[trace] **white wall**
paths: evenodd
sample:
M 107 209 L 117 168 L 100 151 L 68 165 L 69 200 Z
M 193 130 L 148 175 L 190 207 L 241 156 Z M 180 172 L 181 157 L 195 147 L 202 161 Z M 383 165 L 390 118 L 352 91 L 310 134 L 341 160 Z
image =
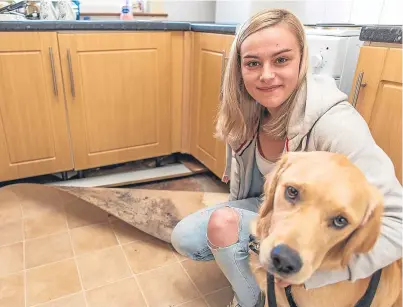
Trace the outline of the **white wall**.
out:
M 98 0 L 97 0 L 80 0 L 80 10 L 83 12 L 105 13 L 120 13 L 120 8 L 123 2 L 123 1 Z
M 216 10 L 215 0 L 152 0 L 147 2 L 146 7 L 148 7 L 150 12 L 161 13 L 167 13 L 169 17 L 164 19 L 175 21 L 209 22 L 215 22 L 215 8 Z M 108 13 L 113 12 L 120 13 L 120 7 L 124 4 L 124 0 L 81 0 L 81 11 L 86 12 Z
M 215 18 L 216 22 L 233 24 L 242 22 L 249 18 L 250 14 L 250 1 L 228 0 L 223 1 L 221 0 L 217 0 L 216 5 L 216 13 Z
M 295 13 L 304 24 L 322 22 L 325 11 L 325 1 L 313 0 L 305 0 L 307 1 L 298 0 L 289 1 L 251 1 L 251 12 L 252 14 L 256 13 L 261 10 L 267 8 L 284 8 L 289 10 Z
M 215 1 L 209 0 L 155 0 L 153 1 L 149 1 L 149 7 L 151 12 L 155 12 L 160 11 L 168 14 L 168 20 L 176 21 L 211 22 L 215 22 L 216 9 L 216 5 Z M 158 7 L 158 10 L 153 8 Z
M 239 23 L 243 22 L 247 17 L 238 13 L 238 10 L 242 10 L 251 16 L 253 14 L 265 8 L 285 8 L 290 10 L 299 17 L 304 24 L 321 23 L 343 23 L 366 24 L 403 24 L 403 0 L 241 0 L 230 1 L 228 0 L 217 0 L 216 22 L 226 22 L 230 18 L 227 16 L 234 16 L 232 22 Z M 229 2 L 233 8 L 224 12 L 224 7 L 229 6 Z

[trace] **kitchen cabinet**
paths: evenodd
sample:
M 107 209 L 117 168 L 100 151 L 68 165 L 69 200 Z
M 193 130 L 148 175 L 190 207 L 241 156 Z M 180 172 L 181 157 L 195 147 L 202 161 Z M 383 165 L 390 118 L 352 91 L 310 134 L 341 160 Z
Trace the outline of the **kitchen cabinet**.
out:
M 190 153 L 218 176 L 222 176 L 225 165 L 225 144 L 214 137 L 216 119 L 222 80 L 227 58 L 234 36 L 210 33 L 153 31 L 135 32 L 76 32 L 0 32 L 0 181 L 16 179 L 71 170 L 81 170 L 166 155 L 175 152 Z
M 217 113 L 219 106 L 219 102 L 222 80 L 227 58 L 234 36 L 230 35 L 206 33 L 194 33 L 193 48 L 193 64 L 190 100 L 191 116 L 191 154 L 208 168 L 221 179 L 225 168 L 225 144 L 214 137 Z
M 71 135 L 75 169 L 79 170 L 158 156 L 171 153 L 170 90 L 171 61 L 170 54 L 171 32 L 149 32 L 103 33 L 83 33 L 59 34 L 60 54 Z
M 0 33 L 0 181 L 26 177 L 69 170 L 73 168 L 63 90 L 61 70 L 59 58 L 57 33 L 43 33 Z
M 394 164 L 397 177 L 402 184 L 402 49 L 397 47 L 365 45 L 361 49 L 350 98 L 351 102 L 357 109 L 365 119 L 376 142 L 388 155 Z

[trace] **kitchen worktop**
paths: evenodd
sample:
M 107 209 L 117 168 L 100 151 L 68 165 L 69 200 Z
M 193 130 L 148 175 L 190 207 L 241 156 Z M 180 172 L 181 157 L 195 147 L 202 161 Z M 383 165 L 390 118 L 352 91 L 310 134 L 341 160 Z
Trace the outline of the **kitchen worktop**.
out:
M 73 30 L 80 31 L 103 31 L 101 30 L 124 31 L 188 31 L 205 32 L 227 34 L 235 34 L 236 30 L 236 25 L 230 24 L 200 23 L 181 22 L 171 21 L 97 21 L 81 21 L 14 21 L 0 22 L 0 31 L 69 31 Z
M 385 43 L 402 43 L 402 26 L 391 26 L 373 25 L 363 26 L 361 30 L 360 37 L 360 41 L 380 42 Z
M 192 22 L 141 20 L 130 21 L 96 20 L 87 21 L 83 20 L 77 21 L 12 21 L 0 22 L 0 31 L 94 31 L 178 31 L 187 31 L 204 32 L 226 34 L 235 34 L 239 25 L 233 24 L 224 24 L 210 23 Z M 383 42 L 392 43 L 402 43 L 402 26 L 376 25 L 360 25 L 362 28 L 360 36 L 361 41 Z

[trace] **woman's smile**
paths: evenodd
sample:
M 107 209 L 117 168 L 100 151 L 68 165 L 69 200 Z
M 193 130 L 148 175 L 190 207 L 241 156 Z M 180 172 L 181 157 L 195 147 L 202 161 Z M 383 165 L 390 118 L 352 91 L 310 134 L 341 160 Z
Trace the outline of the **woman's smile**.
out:
M 278 90 L 282 88 L 282 85 L 273 85 L 271 86 L 261 86 L 257 87 L 258 90 L 265 93 L 271 93 Z

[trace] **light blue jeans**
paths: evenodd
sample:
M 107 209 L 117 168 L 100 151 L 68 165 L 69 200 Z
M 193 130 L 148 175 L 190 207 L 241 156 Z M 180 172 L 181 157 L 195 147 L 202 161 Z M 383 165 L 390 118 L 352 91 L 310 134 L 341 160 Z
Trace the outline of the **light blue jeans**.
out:
M 218 265 L 231 284 L 237 300 L 241 307 L 254 307 L 263 305 L 260 289 L 253 275 L 250 270 L 248 261 L 249 225 L 252 219 L 256 217 L 260 206 L 261 198 L 249 198 L 249 199 L 233 201 L 206 208 L 188 216 L 178 223 L 172 234 L 172 244 L 179 253 L 192 259 L 198 261 L 206 261 L 215 260 Z M 211 247 L 207 238 L 207 226 L 211 215 L 216 209 L 225 207 L 226 206 L 233 208 L 239 213 L 239 237 L 238 242 L 230 246 L 221 248 L 215 247 Z

